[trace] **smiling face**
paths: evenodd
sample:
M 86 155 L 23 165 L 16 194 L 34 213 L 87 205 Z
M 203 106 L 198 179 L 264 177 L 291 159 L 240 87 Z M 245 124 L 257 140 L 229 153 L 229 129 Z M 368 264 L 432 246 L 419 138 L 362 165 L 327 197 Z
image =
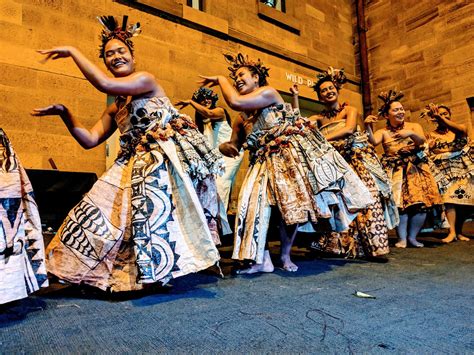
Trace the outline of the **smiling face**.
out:
M 322 83 L 319 88 L 318 95 L 319 98 L 322 102 L 331 104 L 337 102 L 338 98 L 338 91 L 333 82 L 329 81 Z
M 390 107 L 388 111 L 388 114 L 385 115 L 389 122 L 392 127 L 397 127 L 403 124 L 405 116 L 405 112 L 403 107 L 401 103 L 397 101 L 390 103 Z
M 131 74 L 134 70 L 134 66 L 135 62 L 130 50 L 127 45 L 123 42 L 117 39 L 113 39 L 108 41 L 104 48 L 104 61 L 107 68 L 115 77 L 123 77 Z
M 259 78 L 257 74 L 252 74 L 248 67 L 241 67 L 236 71 L 235 76 L 235 86 L 239 93 L 240 94 L 247 94 L 252 92 L 259 87 Z

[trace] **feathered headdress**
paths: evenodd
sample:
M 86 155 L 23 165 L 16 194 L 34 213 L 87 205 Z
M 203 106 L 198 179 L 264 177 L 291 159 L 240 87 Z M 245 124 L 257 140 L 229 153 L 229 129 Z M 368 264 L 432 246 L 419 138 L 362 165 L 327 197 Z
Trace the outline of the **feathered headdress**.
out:
M 207 99 L 211 100 L 211 107 L 215 107 L 216 104 L 218 100 L 218 94 L 209 88 L 205 87 L 201 87 L 198 89 L 193 93 L 192 100 L 198 103 L 200 103 Z
M 140 23 L 138 22 L 134 24 L 127 27 L 128 16 L 123 16 L 122 25 L 120 26 L 117 21 L 113 16 L 102 16 L 97 18 L 103 27 L 100 37 L 102 42 L 100 46 L 100 53 L 99 57 L 104 59 L 104 51 L 105 45 L 109 40 L 114 39 L 118 39 L 125 43 L 133 55 L 133 43 L 131 38 L 136 36 L 141 33 Z
M 239 53 L 235 56 L 231 54 L 224 54 L 225 59 L 230 66 L 228 68 L 230 72 L 230 78 L 236 80 L 236 73 L 239 68 L 246 67 L 258 75 L 259 79 L 259 85 L 262 86 L 268 85 L 267 79 L 265 78 L 269 77 L 269 68 L 265 67 L 259 58 L 257 61 L 250 60 L 247 55 L 244 57 L 243 53 Z
M 337 90 L 340 90 L 345 82 L 347 81 L 347 77 L 345 76 L 344 69 L 336 69 L 330 66 L 327 71 L 323 71 L 323 72 L 317 75 L 317 80 L 313 87 L 314 91 L 319 94 L 320 86 L 325 82 L 330 81 L 333 83 Z
M 378 113 L 380 116 L 388 113 L 391 103 L 398 101 L 400 101 L 404 96 L 403 92 L 398 92 L 394 90 L 390 90 L 389 92 L 381 92 L 378 96 L 378 98 L 382 100 L 383 103 L 381 107 L 379 108 Z

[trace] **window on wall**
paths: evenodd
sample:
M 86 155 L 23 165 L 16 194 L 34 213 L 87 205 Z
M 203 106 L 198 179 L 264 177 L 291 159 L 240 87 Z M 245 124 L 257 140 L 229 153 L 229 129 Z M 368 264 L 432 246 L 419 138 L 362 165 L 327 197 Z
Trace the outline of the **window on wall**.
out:
M 204 0 L 187 0 L 187 5 L 195 9 L 202 11 L 204 10 Z
M 260 2 L 277 10 L 282 12 L 286 12 L 285 1 L 286 0 L 260 0 Z

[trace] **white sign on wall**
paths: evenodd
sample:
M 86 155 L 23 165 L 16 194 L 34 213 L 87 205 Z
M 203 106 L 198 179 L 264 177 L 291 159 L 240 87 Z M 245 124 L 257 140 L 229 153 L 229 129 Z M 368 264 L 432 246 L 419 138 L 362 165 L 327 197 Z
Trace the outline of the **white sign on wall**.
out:
M 308 85 L 306 86 L 311 87 L 314 85 L 314 81 L 308 78 L 305 78 L 296 74 L 287 72 L 285 73 L 286 77 L 286 80 L 293 82 L 294 84 L 303 85 Z

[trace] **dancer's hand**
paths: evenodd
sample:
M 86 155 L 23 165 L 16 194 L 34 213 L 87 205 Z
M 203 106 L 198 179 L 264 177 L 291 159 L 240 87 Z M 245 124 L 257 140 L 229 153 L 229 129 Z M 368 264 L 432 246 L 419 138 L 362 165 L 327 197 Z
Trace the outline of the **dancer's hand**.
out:
M 441 119 L 441 117 L 439 113 L 439 107 L 436 105 L 432 103 L 430 103 L 429 106 L 430 111 L 429 116 L 433 119 L 431 120 L 437 121 Z
M 365 118 L 364 122 L 367 126 L 367 124 L 372 124 L 377 122 L 378 121 L 378 117 L 374 115 L 369 115 Z
M 30 114 L 33 116 L 41 116 L 56 115 L 60 115 L 66 112 L 68 110 L 67 109 L 64 105 L 60 104 L 54 104 L 49 106 L 41 108 L 36 108 L 32 110 Z
M 416 133 L 412 130 L 407 129 L 403 129 L 401 130 L 396 132 L 393 136 L 394 139 L 402 139 L 410 137 Z
M 175 106 L 179 106 L 180 109 L 182 109 L 187 106 L 191 104 L 191 100 L 180 100 L 175 103 Z
M 226 142 L 219 145 L 219 151 L 224 155 L 228 157 L 238 157 L 239 155 L 239 151 L 235 145 L 233 143 L 229 142 Z
M 219 84 L 219 76 L 205 76 L 199 75 L 200 78 L 202 78 L 198 80 L 198 84 L 201 86 L 206 86 L 211 87 L 215 86 Z
M 297 84 L 295 84 L 289 88 L 290 93 L 294 96 L 299 96 L 299 89 Z
M 73 47 L 69 46 L 63 46 L 61 47 L 55 47 L 50 49 L 42 50 L 37 50 L 37 52 L 41 54 L 47 56 L 41 61 L 44 63 L 50 59 L 55 60 L 57 59 L 70 57 L 73 49 Z

